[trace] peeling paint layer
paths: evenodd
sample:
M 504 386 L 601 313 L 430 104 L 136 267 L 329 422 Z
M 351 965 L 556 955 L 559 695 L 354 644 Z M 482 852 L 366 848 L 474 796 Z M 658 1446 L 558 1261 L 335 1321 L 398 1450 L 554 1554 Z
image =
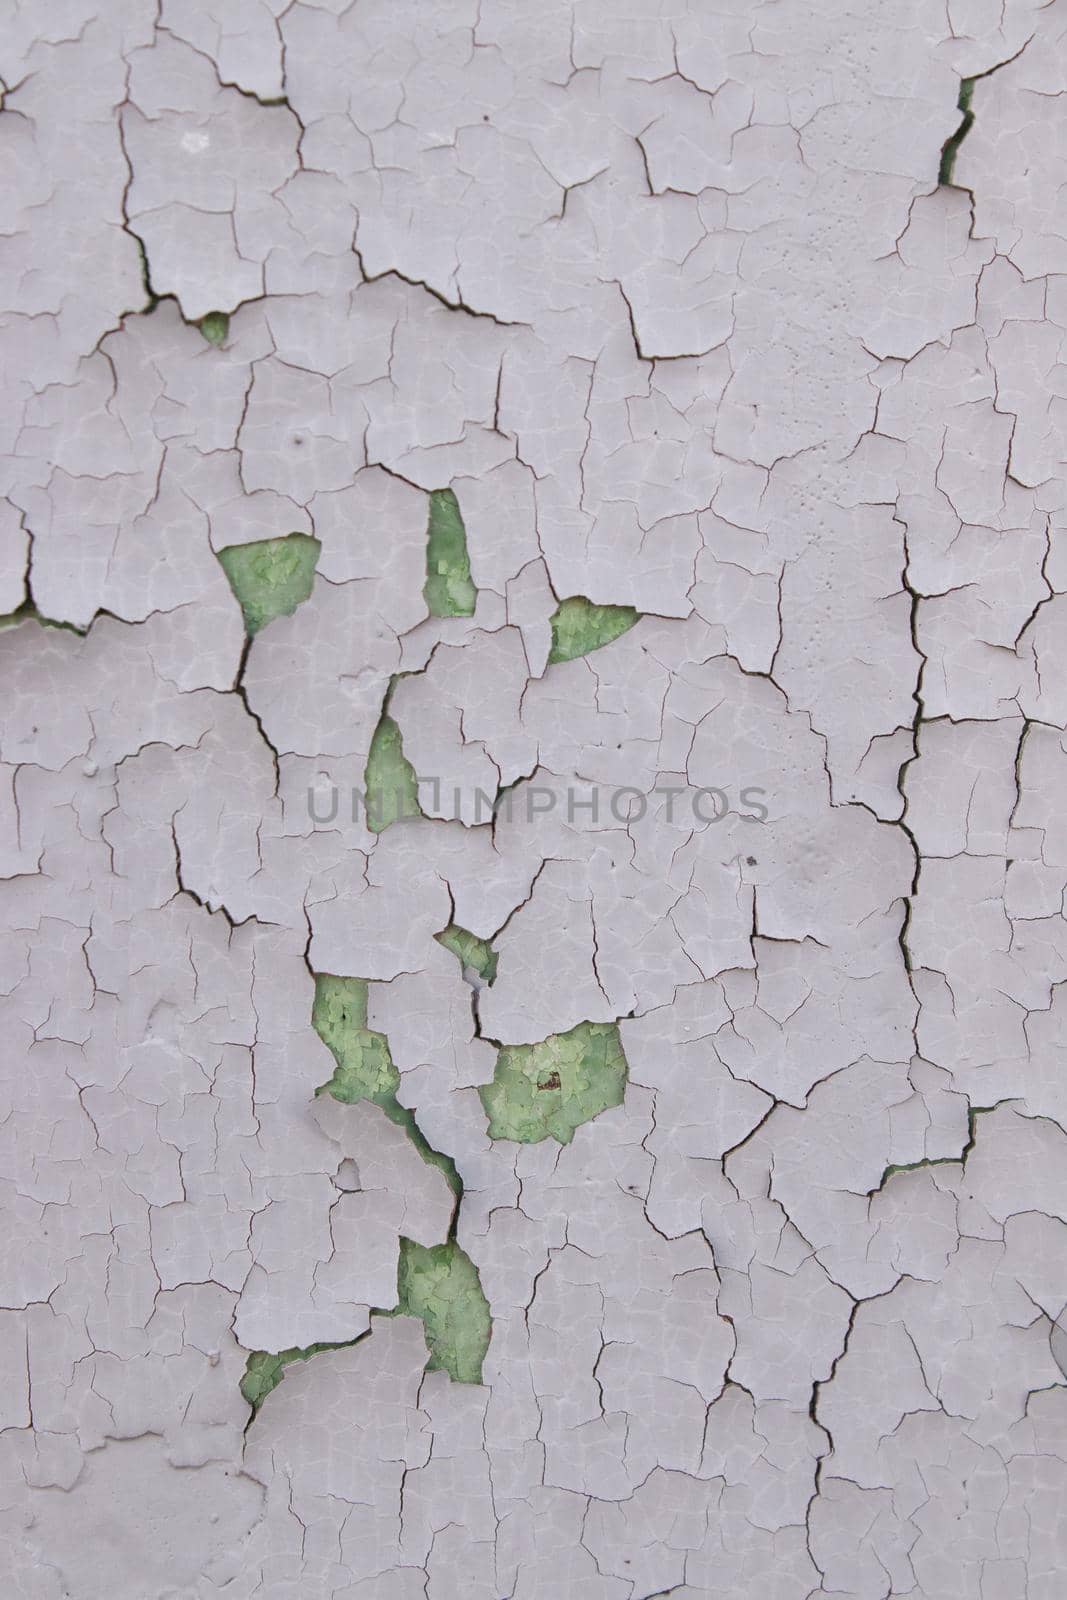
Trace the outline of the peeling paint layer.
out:
M 332 0 L 9 5 L 0 34 L 5 291 L 0 309 L 0 1008 L 5 1046 L 0 1123 L 0 1571 L 14 1600 L 378 1600 L 1062 1600 L 1067 1492 L 1067 828 L 1067 501 L 1062 376 L 1067 307 L 1062 157 L 1067 0 L 829 6 L 806 0 L 390 4 Z

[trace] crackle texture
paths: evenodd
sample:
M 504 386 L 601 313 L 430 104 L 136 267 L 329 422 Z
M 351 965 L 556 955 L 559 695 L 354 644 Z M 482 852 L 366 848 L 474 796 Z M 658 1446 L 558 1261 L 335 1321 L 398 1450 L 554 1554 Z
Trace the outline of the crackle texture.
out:
M 1067 1561 L 1067 202 L 1064 185 L 1067 0 L 435 0 L 0 0 L 0 133 L 8 198 L 0 250 L 0 672 L 0 997 L 6 1046 L 0 1126 L 0 1571 L 14 1600 L 1061 1600 Z

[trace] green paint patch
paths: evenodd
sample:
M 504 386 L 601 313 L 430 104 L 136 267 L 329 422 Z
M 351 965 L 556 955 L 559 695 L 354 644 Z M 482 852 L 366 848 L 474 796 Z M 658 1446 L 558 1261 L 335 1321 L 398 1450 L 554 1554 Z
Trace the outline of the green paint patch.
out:
M 563 1145 L 570 1142 L 577 1127 L 623 1101 L 628 1070 L 616 1023 L 580 1023 L 574 1028 L 536 1044 L 504 1046 L 499 1051 L 493 1081 L 478 1090 L 488 1117 L 490 1137 L 533 1143 L 551 1136 Z
M 227 547 L 217 553 L 233 591 L 241 606 L 247 633 L 251 637 L 275 618 L 293 613 L 311 594 L 321 543 L 315 538 L 298 532 L 280 538 Z
M 394 1098 L 401 1076 L 392 1061 L 386 1036 L 367 1028 L 368 985 L 366 980 L 319 973 L 316 978 L 312 1025 L 331 1052 L 337 1065 L 333 1078 L 321 1089 L 342 1103 L 354 1103 L 366 1099 L 384 1107 L 387 1099 Z
M 434 937 L 455 956 L 464 968 L 472 968 L 486 984 L 491 985 L 496 978 L 498 957 L 491 944 L 457 925 L 452 924 Z
M 200 332 L 207 342 L 216 347 L 221 346 L 227 338 L 229 329 L 229 317 L 226 313 L 219 311 L 214 311 L 206 314 L 197 324 Z
M 421 1318 L 430 1355 L 427 1370 L 444 1369 L 455 1382 L 480 1383 L 483 1362 L 491 1334 L 491 1317 L 477 1268 L 454 1240 L 428 1249 L 406 1238 L 402 1239 L 398 1275 L 399 1313 Z
M 941 1165 L 959 1165 L 964 1157 L 962 1153 L 953 1157 L 931 1158 L 921 1159 L 913 1163 L 891 1164 L 885 1168 L 878 1186 L 879 1191 L 893 1177 L 899 1174 L 912 1172 Z M 872 1195 L 878 1190 L 871 1190 Z
M 404 1128 L 423 1160 L 442 1172 L 457 1198 L 463 1190 L 453 1159 L 431 1148 L 419 1128 L 412 1110 L 399 1104 L 396 1093 L 400 1083 L 400 1074 L 392 1060 L 386 1035 L 367 1028 L 368 984 L 364 979 L 317 974 L 311 1024 L 333 1055 L 337 1067 L 331 1080 L 316 1090 L 348 1105 L 367 1100 L 380 1107 L 394 1124 Z
M 406 817 L 421 815 L 415 770 L 404 754 L 400 728 L 384 710 L 371 742 L 364 779 L 367 824 L 371 831 L 379 833 L 392 824 Z
M 0 629 L 15 626 L 26 620 L 36 621 L 41 627 L 70 631 L 81 637 L 86 637 L 89 628 L 81 628 L 71 623 L 46 617 L 39 612 L 31 599 L 26 599 L 15 611 L 0 616 Z
M 945 142 L 942 148 L 938 179 L 940 185 L 952 185 L 956 157 L 960 146 L 974 124 L 974 112 L 972 108 L 973 95 L 976 78 L 961 79 L 961 85 L 957 106 L 962 114 L 962 119 L 956 130 Z
M 548 659 L 549 664 L 562 663 L 585 655 L 608 644 L 629 630 L 639 619 L 640 613 L 633 607 L 595 604 L 581 595 L 563 599 L 551 619 L 552 643 Z
M 431 492 L 429 498 L 429 516 L 427 536 L 427 576 L 423 592 L 431 616 L 439 618 L 474 615 L 477 592 L 471 577 L 465 529 L 456 496 L 450 488 Z
M 249 1355 L 245 1371 L 240 1384 L 241 1393 L 256 1414 L 264 1399 L 281 1383 L 286 1366 L 296 1361 L 303 1361 L 323 1351 L 345 1348 L 358 1341 L 352 1340 L 339 1343 L 317 1343 L 305 1348 L 292 1348 L 276 1353 L 256 1351 Z
M 373 1310 L 371 1318 L 410 1315 L 422 1320 L 429 1354 L 427 1370 L 445 1370 L 453 1381 L 478 1384 L 491 1334 L 491 1315 L 476 1266 L 454 1240 L 427 1249 L 406 1238 L 401 1238 L 398 1268 L 398 1305 L 394 1311 Z M 291 1348 L 275 1353 L 260 1350 L 250 1353 L 240 1385 L 241 1394 L 255 1413 L 284 1378 L 286 1368 L 294 1362 L 307 1360 L 321 1352 L 351 1347 L 367 1335 L 361 1333 L 355 1339 L 332 1343 L 316 1343 L 304 1348 Z
M 394 1311 L 373 1310 L 370 1316 L 412 1315 L 422 1320 L 429 1354 L 427 1370 L 442 1369 L 456 1382 L 478 1383 L 491 1334 L 491 1316 L 476 1267 L 452 1236 L 443 1244 L 428 1248 L 401 1237 L 397 1284 L 398 1304 Z M 318 1090 L 348 1104 L 367 1099 L 381 1107 L 394 1123 L 404 1127 L 422 1157 L 444 1173 L 458 1199 L 463 1187 L 453 1161 L 430 1147 L 415 1122 L 413 1113 L 399 1104 L 395 1093 L 400 1081 L 385 1035 L 367 1028 L 369 981 L 318 973 L 312 1015 L 313 1025 L 333 1055 L 337 1067 L 331 1080 Z M 254 1351 L 249 1356 L 239 1389 L 255 1416 L 264 1400 L 281 1382 L 288 1366 L 324 1351 L 351 1347 L 366 1335 L 361 1333 L 352 1340 L 291 1348 L 280 1352 Z

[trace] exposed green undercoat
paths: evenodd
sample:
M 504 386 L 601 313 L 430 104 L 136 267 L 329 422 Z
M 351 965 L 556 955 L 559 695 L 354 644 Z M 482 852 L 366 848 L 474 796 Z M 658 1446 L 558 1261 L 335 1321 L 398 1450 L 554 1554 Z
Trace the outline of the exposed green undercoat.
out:
M 398 1304 L 395 1312 L 375 1311 L 372 1315 L 410 1314 L 423 1320 L 432 1367 L 444 1368 L 455 1381 L 478 1382 L 491 1328 L 489 1310 L 476 1268 L 454 1240 L 428 1249 L 402 1237 L 398 1265 Z M 366 1099 L 381 1107 L 394 1122 L 405 1128 L 422 1157 L 443 1171 L 458 1198 L 463 1188 L 452 1160 L 429 1147 L 410 1110 L 400 1106 L 395 1094 L 400 1081 L 385 1035 L 367 1028 L 369 985 L 366 979 L 317 974 L 312 1014 L 313 1025 L 333 1056 L 337 1067 L 331 1080 L 317 1091 L 349 1104 Z M 289 1363 L 357 1342 L 353 1340 L 340 1343 L 322 1343 L 276 1352 L 257 1351 L 250 1353 L 240 1391 L 255 1412 L 282 1379 Z
M 356 1340 L 337 1343 L 317 1343 L 304 1348 L 295 1347 L 276 1353 L 261 1351 L 251 1352 L 240 1384 L 241 1394 L 256 1413 L 265 1398 L 281 1383 L 286 1367 L 294 1361 L 303 1361 L 323 1351 L 347 1347 Z
M 14 611 L 0 616 L 0 629 L 15 626 L 27 620 L 36 621 L 41 627 L 70 631 L 82 637 L 86 636 L 88 629 L 78 627 L 71 623 L 46 617 L 41 614 L 31 599 L 27 599 Z
M 399 1313 L 417 1316 L 423 1321 L 430 1358 L 427 1370 L 442 1369 L 456 1382 L 480 1383 L 483 1362 L 491 1334 L 491 1317 L 477 1268 L 454 1240 L 428 1249 L 406 1238 L 402 1240 L 398 1275 Z
M 972 108 L 973 95 L 976 78 L 962 78 L 957 107 L 962 114 L 962 119 L 955 131 L 945 142 L 942 148 L 938 179 L 940 185 L 949 185 L 953 183 L 956 157 L 960 146 L 974 124 L 974 112 Z
M 486 984 L 491 985 L 496 977 L 498 956 L 489 942 L 452 923 L 448 928 L 437 934 L 436 939 L 458 959 L 464 968 L 471 968 Z
M 401 1238 L 397 1278 L 398 1303 L 394 1312 L 373 1311 L 371 1316 L 411 1315 L 422 1321 L 429 1354 L 427 1370 L 444 1370 L 456 1382 L 479 1383 L 491 1333 L 491 1315 L 476 1266 L 454 1240 L 428 1249 L 407 1238 Z M 254 1415 L 284 1377 L 287 1366 L 297 1361 L 304 1361 L 321 1352 L 349 1347 L 367 1335 L 361 1333 L 353 1340 L 291 1348 L 280 1352 L 255 1351 L 250 1354 L 239 1386 Z
M 218 552 L 218 557 L 242 609 L 247 633 L 253 636 L 275 618 L 293 613 L 311 595 L 316 564 L 321 547 L 320 541 L 309 535 L 294 533 L 285 537 L 226 547 Z
M 465 529 L 456 496 L 450 488 L 431 492 L 429 499 L 429 515 L 427 535 L 427 575 L 423 593 L 431 616 L 441 618 L 474 615 L 477 592 L 471 577 Z
M 367 1028 L 368 984 L 364 979 L 317 974 L 312 1016 L 313 1026 L 338 1063 L 332 1079 L 317 1090 L 349 1105 L 366 1099 L 381 1108 L 395 1125 L 403 1127 L 424 1160 L 442 1172 L 457 1197 L 462 1187 L 453 1159 L 429 1146 L 410 1109 L 401 1105 L 396 1095 L 401 1075 L 392 1060 L 386 1035 Z
M 394 1095 L 401 1077 L 392 1061 L 385 1035 L 367 1028 L 368 984 L 366 980 L 319 973 L 316 977 L 312 1019 L 313 1027 L 333 1054 L 337 1067 L 333 1077 L 322 1089 L 343 1103 L 355 1103 L 366 1098 L 377 1104 Z
M 371 742 L 364 778 L 367 824 L 371 831 L 380 833 L 393 823 L 407 817 L 421 815 L 415 770 L 404 754 L 399 725 L 384 711 Z
M 206 314 L 198 323 L 199 330 L 206 341 L 216 347 L 222 346 L 228 336 L 229 324 L 229 318 L 226 313 L 219 311 L 214 311 Z
M 623 1101 L 627 1076 L 627 1065 L 616 1023 L 586 1023 L 536 1044 L 503 1046 L 499 1051 L 493 1081 L 479 1089 L 492 1137 L 534 1143 L 551 1136 L 564 1145 L 570 1142 L 577 1127 Z
M 317 978 L 312 1023 L 338 1063 L 333 1079 L 320 1090 L 347 1104 L 366 1099 L 380 1106 L 395 1123 L 404 1127 L 423 1158 L 443 1172 L 458 1200 L 463 1188 L 452 1159 L 429 1147 L 410 1110 L 400 1105 L 395 1092 L 400 1080 L 384 1035 L 367 1028 L 368 985 L 365 980 L 319 974 Z M 433 1362 L 459 1381 L 479 1382 L 482 1358 L 489 1338 L 489 1312 L 474 1265 L 452 1240 L 428 1250 L 405 1238 L 402 1242 L 398 1280 L 399 1310 L 423 1318 Z
M 595 604 L 580 595 L 563 599 L 551 619 L 552 643 L 548 659 L 549 664 L 563 663 L 587 654 L 608 644 L 630 629 L 639 619 L 639 612 L 633 607 Z

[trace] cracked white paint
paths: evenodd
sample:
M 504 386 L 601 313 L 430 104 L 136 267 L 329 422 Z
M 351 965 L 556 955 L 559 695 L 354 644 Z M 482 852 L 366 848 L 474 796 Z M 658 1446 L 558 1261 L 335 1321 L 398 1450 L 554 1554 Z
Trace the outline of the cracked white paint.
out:
M 0 8 L 4 174 L 0 548 L 0 774 L 3 1031 L 0 1452 L 4 1593 L 30 1600 L 654 1600 L 1060 1600 L 1067 1563 L 1066 643 L 1067 233 L 1062 184 L 1067 1 L 642 1 L 392 0 L 67 0 Z M 479 1386 L 430 1370 L 421 1323 L 393 1316 L 400 1237 L 431 1246 L 449 1237 L 453 1192 L 381 1110 L 316 1097 L 334 1062 L 310 1024 L 316 971 L 369 979 L 368 1026 L 387 1034 L 402 1103 L 463 1179 L 457 1238 L 480 1272 L 494 1327 Z M 490 1140 L 480 1095 L 505 1044 L 617 1019 L 630 1070 L 625 1100 L 558 1144 Z M 312 597 L 247 641 L 218 550 L 301 531 L 322 541 Z M 352 807 L 389 687 L 426 816 L 374 835 Z M 428 490 L 457 494 L 478 601 L 472 617 L 430 618 L 424 597 Z M 548 666 L 553 612 L 574 595 L 642 611 L 638 625 L 595 654 Z M 289 1368 L 252 1420 L 239 1387 L 249 1351 L 341 1343 Z M 481 987 L 433 937 L 451 923 L 494 941 L 500 974 Z M 936 181 L 962 78 L 977 79 L 951 186 Z M 514 785 L 512 812 L 480 823 L 475 791 Z M 729 796 L 724 821 L 692 809 L 699 788 Z M 315 823 L 306 797 L 337 789 L 337 817 Z M 194 326 L 210 311 L 230 316 L 218 347 Z

